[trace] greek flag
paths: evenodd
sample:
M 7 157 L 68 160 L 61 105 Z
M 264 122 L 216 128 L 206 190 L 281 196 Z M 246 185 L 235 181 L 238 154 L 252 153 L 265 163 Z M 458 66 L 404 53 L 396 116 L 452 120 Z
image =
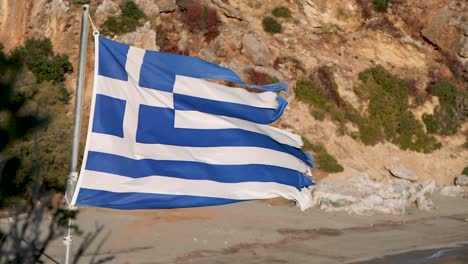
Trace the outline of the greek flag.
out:
M 96 36 L 94 85 L 88 133 L 83 162 L 72 205 L 92 206 L 122 209 L 154 209 L 192 207 L 216 205 L 281 196 L 296 201 L 303 211 L 312 205 L 309 187 L 315 183 L 303 173 L 310 173 L 311 156 L 301 151 L 302 141 L 298 135 L 269 126 L 281 116 L 288 102 L 274 92 L 286 89 L 285 83 L 280 83 L 264 86 L 247 85 L 231 70 L 196 58 L 141 49 Z M 247 89 L 230 87 L 211 82 L 206 79 L 229 81 L 262 91 L 250 93 Z

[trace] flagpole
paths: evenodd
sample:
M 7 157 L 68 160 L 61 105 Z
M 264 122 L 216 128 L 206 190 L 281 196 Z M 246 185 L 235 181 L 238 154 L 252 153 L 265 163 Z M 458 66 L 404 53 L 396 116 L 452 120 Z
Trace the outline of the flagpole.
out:
M 76 209 L 71 204 L 78 178 L 78 166 L 79 148 L 81 127 L 82 107 L 83 102 L 84 86 L 86 66 L 86 56 L 88 40 L 89 14 L 89 5 L 84 3 L 83 8 L 81 28 L 79 61 L 77 81 L 77 86 L 75 95 L 75 111 L 72 146 L 71 154 L 70 171 L 68 177 L 65 195 L 69 211 Z M 69 264 L 71 261 L 72 235 L 73 233 L 71 228 L 73 219 L 69 219 L 66 233 L 63 240 L 64 246 L 64 251 L 62 263 Z

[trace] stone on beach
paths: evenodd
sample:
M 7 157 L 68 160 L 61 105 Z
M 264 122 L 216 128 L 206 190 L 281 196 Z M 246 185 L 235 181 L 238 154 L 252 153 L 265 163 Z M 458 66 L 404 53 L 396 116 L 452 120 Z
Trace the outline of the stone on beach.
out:
M 385 166 L 385 168 L 395 177 L 402 179 L 408 180 L 413 182 L 417 180 L 418 180 L 419 177 L 413 172 L 405 167 L 399 164 L 390 164 Z
M 468 186 L 468 176 L 463 174 L 459 175 L 454 178 L 455 185 L 460 186 Z
M 374 181 L 366 174 L 362 174 L 356 177 L 353 177 L 342 183 L 336 181 L 326 180 L 319 183 L 315 188 L 312 195 L 314 205 L 325 211 L 336 212 L 347 212 L 352 214 L 365 215 L 371 215 L 376 213 L 400 215 L 405 214 L 408 206 L 415 206 L 419 209 L 425 211 L 429 211 L 435 208 L 434 204 L 428 196 L 435 191 L 435 181 L 431 179 L 426 180 L 418 184 L 413 184 L 406 180 L 398 179 L 381 182 Z

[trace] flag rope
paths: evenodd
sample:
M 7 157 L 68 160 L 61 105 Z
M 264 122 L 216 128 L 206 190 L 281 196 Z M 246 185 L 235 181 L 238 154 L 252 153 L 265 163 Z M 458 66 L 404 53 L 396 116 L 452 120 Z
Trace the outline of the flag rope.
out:
M 92 27 L 93 31 L 93 35 L 95 36 L 100 34 L 97 28 L 93 22 L 93 21 L 89 13 L 88 12 L 88 17 Z

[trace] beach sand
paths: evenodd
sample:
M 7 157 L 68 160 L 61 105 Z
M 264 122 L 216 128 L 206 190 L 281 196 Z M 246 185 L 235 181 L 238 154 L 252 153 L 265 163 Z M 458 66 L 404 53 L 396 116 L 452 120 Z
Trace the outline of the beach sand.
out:
M 422 258 L 433 255 L 438 249 L 450 248 L 468 244 L 468 199 L 457 198 L 433 197 L 437 209 L 430 212 L 422 212 L 411 208 L 405 216 L 380 215 L 368 216 L 359 216 L 342 213 L 328 213 L 314 208 L 303 212 L 287 203 L 256 201 L 211 207 L 184 209 L 141 211 L 127 211 L 97 208 L 81 208 L 78 221 L 80 228 L 85 231 L 93 231 L 99 224 L 104 225 L 104 231 L 100 237 L 109 236 L 99 251 L 99 257 L 114 255 L 113 263 L 357 263 L 405 263 L 404 261 L 392 262 L 391 258 L 408 252 L 405 259 L 409 259 L 422 250 L 426 250 Z M 46 253 L 60 260 L 62 249 L 61 241 L 55 241 Z M 94 243 L 80 263 L 88 263 L 98 243 Z M 76 250 L 83 238 L 76 237 L 74 249 Z M 460 263 L 458 262 L 429 262 L 433 263 Z M 464 254 L 457 253 L 462 259 Z

